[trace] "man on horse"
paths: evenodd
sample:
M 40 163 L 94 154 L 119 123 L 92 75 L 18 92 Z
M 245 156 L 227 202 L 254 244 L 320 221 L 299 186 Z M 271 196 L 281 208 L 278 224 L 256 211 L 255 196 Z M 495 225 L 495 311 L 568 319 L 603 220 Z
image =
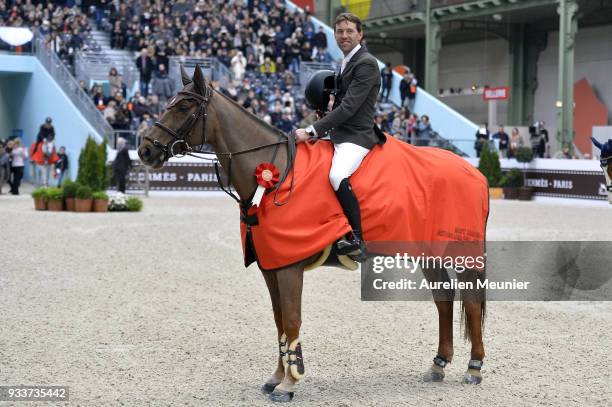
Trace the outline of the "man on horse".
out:
M 359 201 L 352 190 L 349 178 L 359 167 L 364 158 L 375 145 L 384 143 L 385 137 L 374 124 L 375 107 L 380 87 L 380 75 L 377 61 L 361 43 L 363 36 L 361 21 L 358 17 L 350 13 L 342 13 L 335 20 L 335 38 L 344 55 L 338 77 L 328 77 L 316 74 L 306 88 L 306 98 L 312 108 L 325 112 L 330 99 L 330 94 L 334 94 L 332 111 L 309 127 L 296 130 L 296 142 L 302 142 L 312 138 L 321 138 L 329 135 L 331 141 L 334 145 L 334 153 L 329 178 L 337 197 L 352 228 L 351 236 L 340 240 L 337 244 L 338 254 L 349 254 L 363 257 L 365 250 L 362 233 Z M 328 82 L 330 78 L 334 83 L 334 90 L 330 92 L 320 81 Z

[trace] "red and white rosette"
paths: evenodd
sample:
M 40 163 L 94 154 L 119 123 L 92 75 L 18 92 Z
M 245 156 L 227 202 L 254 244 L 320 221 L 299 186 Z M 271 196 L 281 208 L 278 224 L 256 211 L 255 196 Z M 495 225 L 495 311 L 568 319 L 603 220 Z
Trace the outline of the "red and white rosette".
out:
M 258 186 L 252 200 L 252 205 L 259 206 L 264 194 L 266 189 L 274 188 L 279 181 L 280 174 L 277 168 L 271 163 L 260 163 L 256 168 L 254 173 Z

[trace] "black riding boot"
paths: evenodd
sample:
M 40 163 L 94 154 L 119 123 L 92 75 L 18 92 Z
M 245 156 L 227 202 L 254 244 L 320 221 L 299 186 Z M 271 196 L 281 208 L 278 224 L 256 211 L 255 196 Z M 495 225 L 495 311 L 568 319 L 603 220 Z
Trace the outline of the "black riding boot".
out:
M 343 238 L 337 242 L 337 250 L 339 254 L 344 255 L 349 254 L 355 256 L 359 256 L 360 261 L 365 255 L 365 244 L 362 237 L 360 208 L 359 203 L 353 191 L 348 178 L 344 178 L 341 182 L 336 195 L 352 228 L 351 238 Z

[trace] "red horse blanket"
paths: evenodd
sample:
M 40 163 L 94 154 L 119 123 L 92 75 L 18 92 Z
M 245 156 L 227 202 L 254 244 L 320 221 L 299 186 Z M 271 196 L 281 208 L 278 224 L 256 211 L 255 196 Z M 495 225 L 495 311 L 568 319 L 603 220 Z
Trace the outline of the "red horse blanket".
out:
M 387 242 L 484 241 L 488 209 L 488 188 L 486 178 L 465 160 L 451 152 L 434 147 L 415 147 L 388 136 L 386 144 L 374 147 L 351 178 L 352 187 L 360 203 L 364 238 L 368 242 L 383 241 Z M 277 196 L 278 201 L 289 200 L 283 207 L 274 205 L 274 193 L 266 194 L 258 210 L 253 206 L 248 214 L 258 213 L 259 224 L 251 227 L 248 235 L 246 225 L 241 222 L 241 233 L 246 267 L 256 260 L 262 270 L 278 269 L 298 262 L 319 252 L 349 231 L 350 227 L 328 179 L 334 149 L 330 142 L 320 141 L 314 144 L 304 143 L 299 144 L 295 163 L 293 192 L 289 198 L 290 174 L 281 187 Z

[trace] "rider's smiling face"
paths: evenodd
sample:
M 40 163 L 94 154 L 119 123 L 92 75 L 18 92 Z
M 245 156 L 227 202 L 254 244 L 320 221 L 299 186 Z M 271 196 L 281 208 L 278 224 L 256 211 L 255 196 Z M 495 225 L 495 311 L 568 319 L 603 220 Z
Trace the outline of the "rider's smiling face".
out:
M 336 24 L 334 33 L 337 44 L 341 49 L 345 56 L 346 55 L 357 46 L 360 42 L 363 36 L 363 32 L 359 32 L 357 29 L 357 25 L 353 22 L 344 20 Z

